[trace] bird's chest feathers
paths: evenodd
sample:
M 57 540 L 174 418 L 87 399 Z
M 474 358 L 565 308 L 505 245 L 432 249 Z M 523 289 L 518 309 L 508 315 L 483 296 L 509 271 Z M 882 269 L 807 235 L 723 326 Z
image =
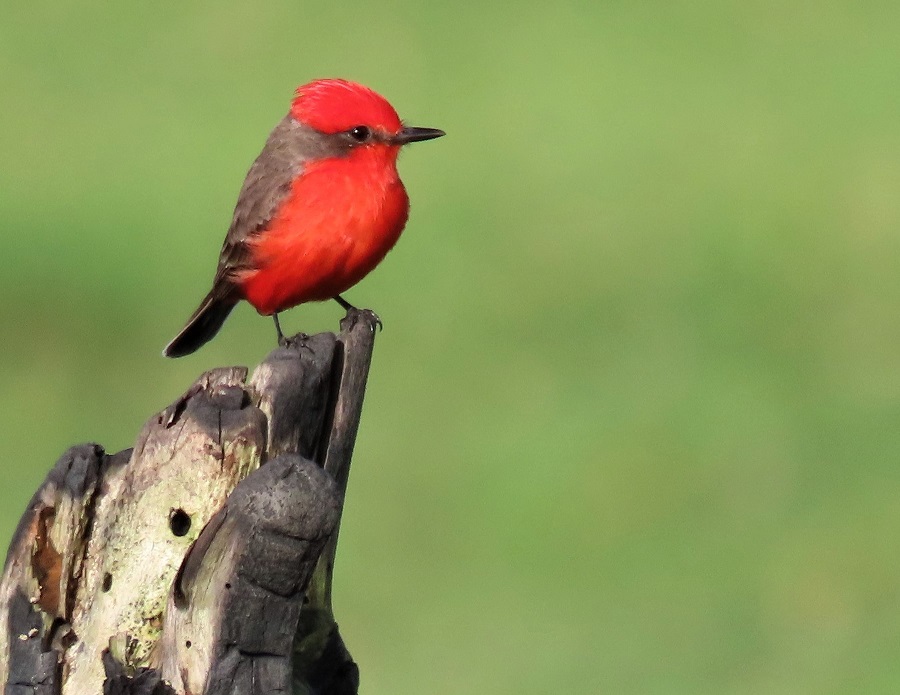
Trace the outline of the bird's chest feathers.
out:
M 393 162 L 361 148 L 347 158 L 329 158 L 305 164 L 302 174 L 293 181 L 290 192 L 269 224 L 252 241 L 255 284 L 266 285 L 265 294 L 274 293 L 269 304 L 325 299 L 345 290 L 357 282 L 377 265 L 397 241 L 408 217 L 408 199 Z
M 306 219 L 337 237 L 347 237 L 348 243 L 367 245 L 381 243 L 384 236 L 400 232 L 406 220 L 408 200 L 394 166 L 362 150 L 347 158 L 332 158 L 308 164 L 303 174 L 293 185 L 291 207 L 296 209 L 296 223 L 303 227 Z

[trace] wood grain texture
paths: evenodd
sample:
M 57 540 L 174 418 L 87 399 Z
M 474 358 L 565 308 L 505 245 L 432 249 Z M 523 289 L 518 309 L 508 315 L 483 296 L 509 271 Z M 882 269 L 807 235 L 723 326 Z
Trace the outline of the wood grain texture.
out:
M 330 590 L 337 531 L 374 342 L 375 314 L 352 311 L 338 335 L 299 336 L 271 353 L 248 382 L 245 367 L 221 368 L 203 374 L 176 401 L 148 421 L 133 448 L 111 456 L 95 443 L 73 447 L 62 456 L 30 503 L 12 540 L 0 586 L 0 681 L 5 693 L 51 695 L 209 693 L 356 693 L 359 674 L 340 637 L 332 611 Z
M 94 693 L 104 677 L 101 655 L 108 648 L 128 670 L 148 665 L 151 650 L 160 636 L 169 589 L 185 553 L 240 480 L 259 467 L 265 446 L 265 418 L 258 409 L 246 405 L 243 389 L 244 369 L 224 369 L 204 374 L 191 390 L 180 415 L 169 421 L 157 416 L 149 421 L 139 437 L 128 464 L 107 472 L 94 511 L 93 526 L 70 623 L 78 640 L 66 648 L 63 692 Z M 176 514 L 183 518 L 187 528 L 179 536 L 169 524 Z
M 338 523 L 320 556 L 307 590 L 307 603 L 302 610 L 294 647 L 295 674 L 294 693 L 325 693 L 340 695 L 357 693 L 359 683 L 359 671 L 344 643 L 333 611 L 331 590 L 335 563 L 340 517 Z M 342 497 L 345 495 L 349 478 L 351 459 L 362 411 L 363 398 L 373 351 L 376 326 L 380 326 L 379 316 L 368 310 L 350 310 L 342 322 L 334 364 L 335 382 L 341 386 L 333 391 L 333 403 L 329 411 L 331 419 L 319 448 L 320 462 L 336 483 Z
M 286 685 L 291 679 L 291 650 L 308 579 L 323 546 L 335 527 L 341 502 L 334 481 L 317 464 L 294 454 L 283 454 L 240 483 L 214 521 L 207 526 L 184 561 L 169 600 L 163 637 L 159 644 L 158 667 L 164 679 L 172 683 L 178 692 L 229 693 L 253 694 L 277 691 L 276 684 Z

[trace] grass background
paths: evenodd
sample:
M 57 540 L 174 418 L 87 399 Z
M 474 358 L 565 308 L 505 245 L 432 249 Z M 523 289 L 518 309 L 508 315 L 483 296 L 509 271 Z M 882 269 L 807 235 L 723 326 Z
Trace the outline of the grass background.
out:
M 32 492 L 67 445 L 94 439 L 113 451 L 130 446 L 144 420 L 175 397 L 204 369 L 227 364 L 257 364 L 273 345 L 272 325 L 244 305 L 210 346 L 182 361 L 164 361 L 159 352 L 205 292 L 243 175 L 298 84 L 318 76 L 346 76 L 385 93 L 409 123 L 446 129 L 446 139 L 410 147 L 400 165 L 414 205 L 406 235 L 379 270 L 346 296 L 381 313 L 387 329 L 379 336 L 342 533 L 335 600 L 345 637 L 361 668 L 365 693 L 896 693 L 900 631 L 900 234 L 900 4 L 887 2 L 481 2 L 478 7 L 396 0 L 334 4 L 241 1 L 135 4 L 62 1 L 8 8 L 0 28 L 0 281 L 2 470 L 0 536 L 6 540 Z M 284 317 L 286 330 L 334 329 L 338 306 L 301 307 Z

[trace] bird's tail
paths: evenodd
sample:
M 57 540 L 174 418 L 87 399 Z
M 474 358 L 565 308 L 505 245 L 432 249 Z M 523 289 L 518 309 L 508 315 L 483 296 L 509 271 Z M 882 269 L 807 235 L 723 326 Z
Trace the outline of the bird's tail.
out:
M 177 358 L 193 353 L 209 341 L 215 336 L 238 301 L 238 297 L 224 295 L 219 287 L 214 287 L 188 321 L 184 328 L 178 334 L 164 349 L 163 356 Z

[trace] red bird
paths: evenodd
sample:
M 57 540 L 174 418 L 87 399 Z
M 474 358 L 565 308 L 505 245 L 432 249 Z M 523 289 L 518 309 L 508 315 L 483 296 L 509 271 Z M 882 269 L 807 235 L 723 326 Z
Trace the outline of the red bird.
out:
M 165 347 L 164 356 L 179 357 L 192 353 L 214 337 L 237 302 L 245 298 L 262 315 L 273 315 L 280 342 L 284 340 L 277 313 L 305 302 L 334 299 L 346 309 L 353 308 L 340 295 L 373 270 L 397 241 L 408 219 L 409 199 L 395 167 L 399 150 L 405 144 L 444 136 L 442 130 L 404 126 L 393 107 L 382 96 L 362 85 L 340 79 L 322 79 L 297 88 L 289 113 L 275 127 L 244 181 L 222 250 L 211 290 L 179 334 Z

